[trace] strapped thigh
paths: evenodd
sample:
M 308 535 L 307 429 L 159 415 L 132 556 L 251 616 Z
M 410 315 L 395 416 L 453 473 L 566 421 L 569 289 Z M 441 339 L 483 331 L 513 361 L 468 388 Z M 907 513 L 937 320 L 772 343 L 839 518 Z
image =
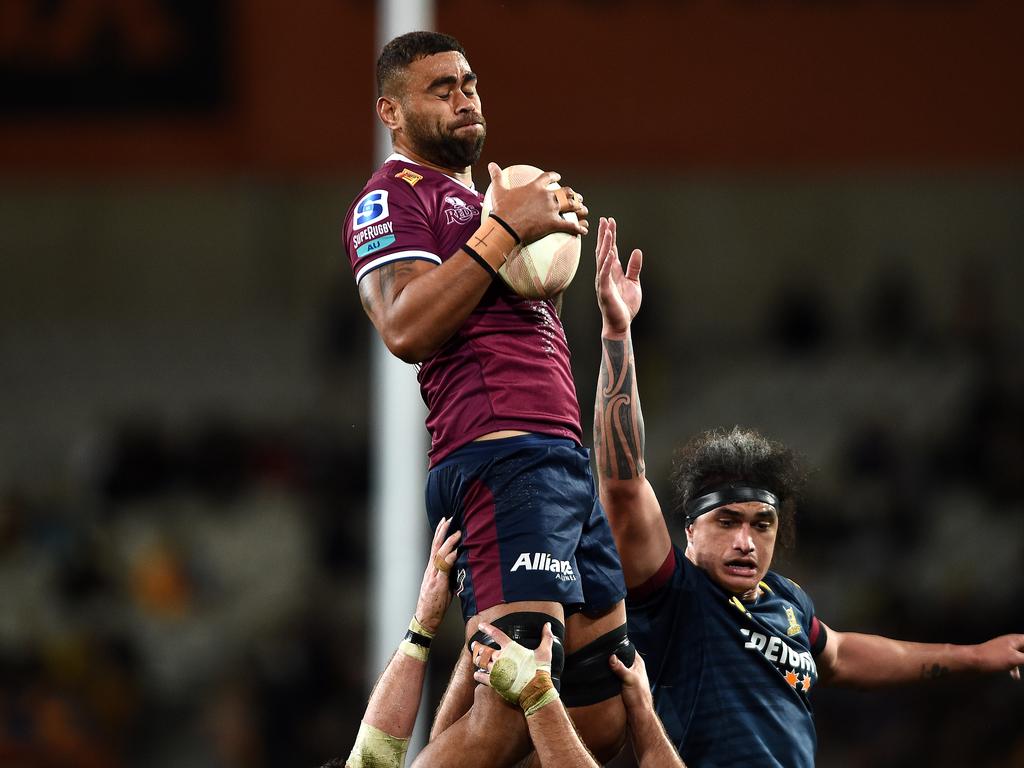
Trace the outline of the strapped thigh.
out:
M 621 681 L 610 667 L 608 660 L 613 653 L 628 667 L 632 667 L 636 651 L 626 632 L 626 624 L 622 624 L 566 657 L 562 680 L 564 688 L 560 693 L 566 707 L 578 707 L 597 703 L 618 695 L 621 690 Z

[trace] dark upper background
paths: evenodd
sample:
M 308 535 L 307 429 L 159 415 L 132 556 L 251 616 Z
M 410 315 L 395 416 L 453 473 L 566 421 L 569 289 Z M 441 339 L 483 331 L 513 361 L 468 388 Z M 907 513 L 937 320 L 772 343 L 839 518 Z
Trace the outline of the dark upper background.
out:
M 0 8 L 0 622 L 0 763 L 30 766 L 306 766 L 348 751 L 371 678 L 365 650 L 369 325 L 360 309 L 339 238 L 342 214 L 372 168 L 374 16 L 369 5 L 352 1 L 14 0 Z M 646 249 L 645 304 L 636 329 L 651 478 L 668 509 L 672 446 L 702 428 L 739 423 L 756 426 L 800 448 L 817 471 L 802 509 L 798 547 L 779 566 L 806 586 L 829 624 L 920 640 L 969 642 L 1024 628 L 1018 600 L 1024 539 L 1018 484 L 1024 464 L 1024 370 L 1021 366 L 1024 203 L 1023 5 L 1007 0 L 740 0 L 485 2 L 438 0 L 436 27 L 462 39 L 479 80 L 490 132 L 483 161 L 526 162 L 562 171 L 597 214 L 619 217 L 622 244 Z M 1022 689 L 1001 676 L 874 694 L 822 690 L 816 695 L 822 766 L 1023 765 Z M 590 429 L 600 325 L 592 297 L 591 239 L 564 308 L 586 431 Z M 454 619 L 435 662 L 439 682 L 459 640 Z

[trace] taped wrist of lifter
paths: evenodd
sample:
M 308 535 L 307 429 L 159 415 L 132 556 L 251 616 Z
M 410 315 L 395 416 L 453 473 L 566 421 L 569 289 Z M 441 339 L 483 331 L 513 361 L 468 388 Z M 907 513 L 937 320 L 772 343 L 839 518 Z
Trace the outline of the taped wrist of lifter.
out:
M 532 680 L 524 687 L 519 699 L 519 705 L 523 710 L 526 717 L 530 717 L 542 708 L 559 698 L 559 694 L 553 683 L 549 672 L 538 670 Z
M 403 768 L 408 747 L 409 739 L 402 739 L 394 737 L 365 722 L 361 722 L 355 742 L 346 764 L 346 768 Z
M 435 633 L 429 631 L 419 623 L 414 615 L 410 622 L 409 629 L 399 647 L 400 651 L 408 656 L 426 662 L 429 655 L 430 645 Z
M 518 242 L 518 236 L 503 222 L 499 218 L 492 215 L 485 219 L 463 247 L 463 250 L 494 278 L 497 276 L 497 271 L 505 262 L 508 255 Z

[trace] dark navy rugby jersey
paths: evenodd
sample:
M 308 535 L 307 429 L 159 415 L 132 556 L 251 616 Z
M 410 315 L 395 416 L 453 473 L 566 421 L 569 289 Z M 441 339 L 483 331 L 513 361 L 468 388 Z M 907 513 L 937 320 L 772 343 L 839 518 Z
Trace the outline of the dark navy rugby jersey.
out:
M 762 595 L 755 603 L 743 603 L 715 584 L 703 571 L 690 562 L 679 548 L 674 546 L 660 578 L 627 596 L 628 628 L 630 637 L 646 661 L 657 711 L 671 740 L 687 764 L 696 768 L 735 766 L 809 768 L 814 765 L 816 738 L 809 695 L 818 678 L 813 654 L 820 652 L 824 639 L 810 598 L 793 582 L 771 571 L 764 577 Z

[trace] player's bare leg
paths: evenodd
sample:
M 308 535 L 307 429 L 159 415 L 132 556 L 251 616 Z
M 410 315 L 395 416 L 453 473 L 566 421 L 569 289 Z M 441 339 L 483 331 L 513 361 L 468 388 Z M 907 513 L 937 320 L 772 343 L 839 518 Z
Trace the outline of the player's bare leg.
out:
M 521 712 L 510 706 L 488 686 L 477 685 L 471 706 L 468 712 L 446 728 L 432 728 L 432 742 L 417 756 L 412 768 L 500 768 L 514 765 L 528 755 L 532 749 L 525 720 Z M 529 601 L 496 605 L 472 617 L 466 624 L 466 642 L 476 633 L 480 621 L 492 622 L 508 614 L 525 612 L 544 613 L 563 623 L 564 611 L 558 603 L 542 601 Z M 453 703 L 447 710 L 446 717 L 450 717 L 464 697 L 464 690 L 446 693 Z M 462 686 L 461 657 L 456 669 L 459 679 L 453 679 L 449 687 Z
M 567 709 L 581 738 L 600 763 L 607 763 L 621 751 L 626 739 L 626 712 L 620 696 L 616 695 L 597 703 Z M 566 657 L 574 652 L 624 624 L 626 620 L 624 601 L 619 601 L 613 608 L 601 615 L 592 617 L 579 613 L 570 616 L 566 623 Z

